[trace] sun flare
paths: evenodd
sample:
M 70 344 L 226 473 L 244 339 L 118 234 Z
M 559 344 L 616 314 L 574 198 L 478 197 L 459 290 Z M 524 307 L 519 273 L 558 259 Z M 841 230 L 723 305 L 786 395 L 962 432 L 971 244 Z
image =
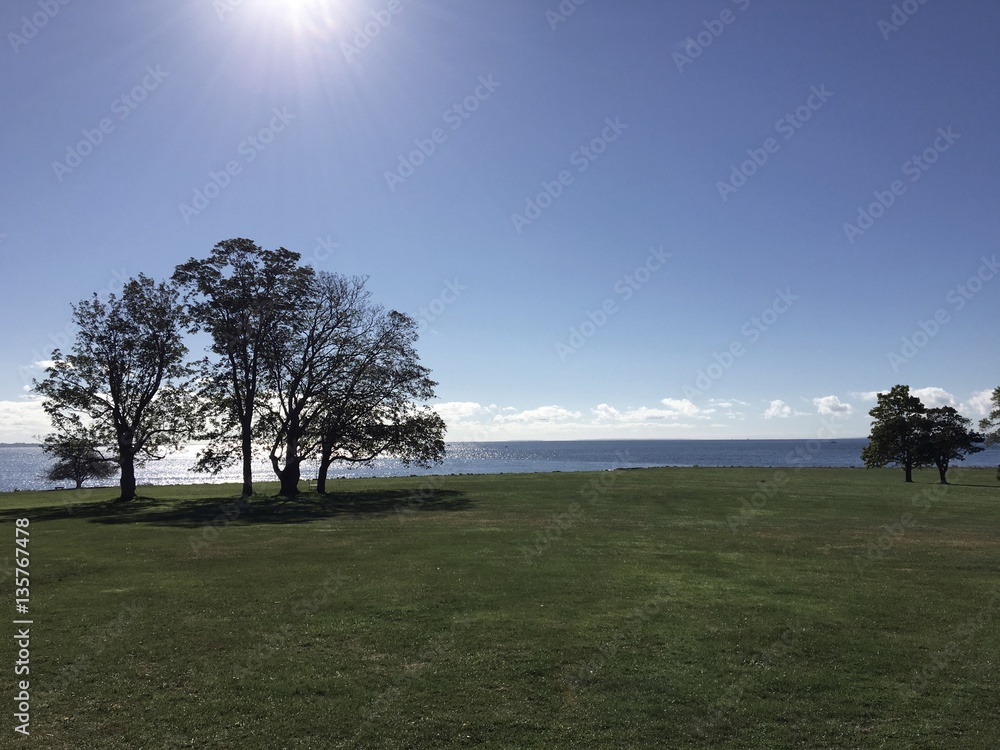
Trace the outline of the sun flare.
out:
M 275 26 L 291 27 L 295 32 L 320 36 L 331 33 L 341 26 L 345 0 L 260 0 L 259 6 L 266 15 L 268 23 Z

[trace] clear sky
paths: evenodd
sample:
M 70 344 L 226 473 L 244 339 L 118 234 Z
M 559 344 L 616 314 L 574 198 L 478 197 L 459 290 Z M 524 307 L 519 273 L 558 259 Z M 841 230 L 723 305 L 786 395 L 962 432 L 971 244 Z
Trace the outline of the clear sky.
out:
M 318 269 L 368 275 L 377 300 L 422 319 L 421 357 L 434 374 L 450 439 L 846 437 L 867 435 L 874 393 L 901 382 L 920 390 L 928 404 L 950 403 L 977 419 L 1000 376 L 995 326 L 1000 312 L 1000 185 L 999 4 L 988 2 L 829 0 L 602 1 L 312 0 L 102 0 L 9 0 L 0 14 L 5 156 L 0 183 L 3 342 L 0 371 L 0 441 L 28 440 L 48 429 L 26 386 L 66 331 L 72 303 L 140 272 L 163 279 L 179 263 L 232 236 L 296 250 Z

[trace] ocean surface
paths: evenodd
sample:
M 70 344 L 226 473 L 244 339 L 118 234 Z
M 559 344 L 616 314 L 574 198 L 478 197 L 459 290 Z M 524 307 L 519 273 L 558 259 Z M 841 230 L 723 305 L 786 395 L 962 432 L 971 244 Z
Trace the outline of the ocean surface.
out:
M 401 476 L 417 474 L 482 474 L 600 470 L 662 466 L 829 467 L 862 467 L 860 454 L 868 439 L 835 440 L 671 440 L 556 441 L 448 443 L 445 463 L 428 470 L 409 467 L 394 459 L 380 459 L 369 465 L 355 468 L 344 466 L 331 468 L 330 478 Z M 71 487 L 73 482 L 52 482 L 42 478 L 51 462 L 38 447 L 0 447 L 0 491 L 47 489 L 58 486 Z M 139 484 L 168 484 L 240 481 L 240 469 L 233 467 L 214 477 L 189 471 L 194 461 L 193 453 L 174 455 L 137 469 Z M 995 446 L 954 465 L 995 467 L 1000 464 L 1000 446 Z M 263 460 L 255 465 L 254 476 L 257 481 L 274 481 L 275 477 L 269 463 Z M 303 479 L 315 478 L 315 464 L 303 466 Z M 102 480 L 99 484 L 114 485 L 118 480 Z

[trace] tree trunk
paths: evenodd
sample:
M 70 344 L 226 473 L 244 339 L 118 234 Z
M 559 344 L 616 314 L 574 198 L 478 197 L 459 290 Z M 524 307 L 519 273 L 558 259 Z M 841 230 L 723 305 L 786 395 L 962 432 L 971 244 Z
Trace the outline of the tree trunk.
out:
M 948 466 L 939 464 L 938 467 L 940 478 L 940 484 L 944 485 L 948 483 L 946 479 L 946 474 L 948 470 Z
M 904 468 L 905 474 L 905 482 L 912 483 L 912 464 L 905 464 Z
M 75 480 L 76 484 L 76 489 L 78 489 L 82 488 L 84 479 L 78 478 Z
M 251 438 L 248 427 L 244 426 L 242 441 L 243 488 L 240 496 L 244 498 L 250 497 L 253 493 L 252 466 L 252 452 L 253 448 Z
M 326 494 L 326 482 L 329 468 L 332 463 L 332 451 L 324 449 L 321 454 L 319 469 L 317 480 L 317 492 L 320 494 Z
M 293 497 L 299 493 L 298 484 L 300 477 L 300 468 L 299 461 L 297 458 L 287 462 L 285 468 L 279 472 L 280 486 L 280 496 Z
M 120 461 L 121 472 L 120 485 L 121 494 L 119 499 L 122 501 L 130 501 L 136 498 L 136 483 L 134 461 L 134 455 L 122 453 Z
M 298 436 L 300 432 L 298 421 L 294 418 L 289 421 L 288 432 L 284 450 L 285 464 L 283 469 L 278 468 L 278 457 L 272 452 L 271 457 L 272 465 L 280 481 L 279 495 L 291 497 L 299 494 L 298 485 L 301 475 L 300 466 L 302 459 L 298 454 Z

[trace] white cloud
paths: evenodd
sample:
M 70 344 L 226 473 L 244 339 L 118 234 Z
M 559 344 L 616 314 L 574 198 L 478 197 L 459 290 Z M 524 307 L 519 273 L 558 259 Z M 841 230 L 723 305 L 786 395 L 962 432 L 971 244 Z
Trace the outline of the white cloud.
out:
M 660 401 L 667 409 L 644 407 L 631 408 L 623 411 L 604 403 L 600 404 L 592 410 L 599 422 L 606 423 L 611 422 L 623 424 L 646 424 L 653 423 L 664 424 L 664 420 L 669 420 L 671 425 L 681 418 L 709 419 L 709 415 L 714 414 L 716 409 L 702 409 L 687 399 L 679 399 L 665 398 Z
M 621 418 L 621 412 L 617 409 L 607 404 L 603 403 L 600 404 L 592 410 L 596 417 L 600 421 L 612 421 Z
M 890 389 L 883 389 L 876 391 L 852 392 L 850 395 L 855 398 L 865 402 L 876 402 L 878 393 L 887 393 Z
M 677 420 L 683 413 L 670 409 L 661 409 L 646 407 L 638 407 L 638 408 L 627 410 L 622 416 L 625 421 L 636 423 L 664 420 Z
M 962 404 L 958 410 L 963 413 L 970 413 L 978 417 L 986 417 L 993 409 L 992 395 L 993 391 L 990 389 L 974 392 L 967 402 Z
M 495 404 L 483 405 L 477 402 L 444 402 L 433 406 L 445 421 L 448 429 L 446 439 L 456 441 L 484 441 L 506 439 L 544 439 L 573 438 L 571 432 L 587 426 L 579 422 L 581 413 L 558 406 L 544 406 L 532 409 L 522 410 L 507 406 L 502 408 Z
M 732 408 L 735 406 L 749 406 L 748 402 L 743 401 L 736 399 L 718 399 L 714 398 L 709 400 L 709 405 L 716 406 L 723 408 Z
M 507 414 L 497 414 L 493 419 L 493 423 L 511 423 L 526 424 L 562 422 L 578 419 L 582 416 L 580 412 L 566 409 L 562 407 L 553 405 L 554 406 L 544 406 L 533 409 Z
M 911 389 L 911 395 L 918 397 L 927 408 L 934 408 L 944 406 L 956 406 L 957 402 L 956 398 L 950 393 L 939 387 L 928 387 L 919 389 Z
M 662 412 L 664 416 L 708 419 L 710 415 L 715 413 L 716 409 L 702 409 L 688 399 L 681 399 L 665 398 L 660 401 L 668 410 L 649 410 L 652 411 Z
M 763 415 L 765 419 L 786 418 L 790 417 L 792 414 L 792 410 L 790 406 L 781 400 L 772 400 L 769 406 Z
M 445 420 L 448 427 L 447 439 L 453 441 L 476 441 L 562 439 L 668 438 L 681 436 L 712 437 L 761 418 L 761 409 L 748 404 L 748 409 L 741 408 L 746 402 L 731 398 L 712 399 L 700 404 L 686 398 L 667 397 L 652 405 L 616 406 L 603 401 L 590 408 L 578 410 L 555 404 L 516 409 L 512 406 L 461 401 L 440 403 L 434 407 Z M 808 416 L 781 401 L 771 403 L 770 418 Z M 851 407 L 825 398 L 823 402 L 826 407 L 841 412 Z
M 463 420 L 474 416 L 491 415 L 495 413 L 497 408 L 496 405 L 483 406 L 475 402 L 443 402 L 432 407 L 446 422 Z
M 853 408 L 851 404 L 841 402 L 839 398 L 834 394 L 829 396 L 821 397 L 812 399 L 812 402 L 817 409 L 819 414 L 824 415 L 828 415 L 841 414 L 848 415 L 853 412 Z
M 910 393 L 921 400 L 923 404 L 929 408 L 944 406 L 953 406 L 961 413 L 977 416 L 985 416 L 992 410 L 991 403 L 992 390 L 988 389 L 976 392 L 966 401 L 959 404 L 957 398 L 951 393 L 940 387 L 927 387 L 918 389 L 911 389 Z M 884 389 L 877 391 L 852 392 L 851 396 L 862 401 L 871 402 L 877 401 L 877 395 L 881 393 L 888 393 L 890 389 Z
M 37 438 L 52 431 L 50 420 L 43 410 L 40 398 L 21 401 L 0 401 L 0 442 L 36 442 Z
M 663 406 L 618 408 L 602 402 L 585 413 L 557 405 L 547 405 L 522 410 L 494 404 L 487 406 L 474 402 L 446 402 L 433 406 L 448 425 L 447 439 L 455 441 L 474 441 L 532 439 L 572 439 L 661 436 L 666 437 L 675 432 L 692 430 L 700 420 L 709 420 L 716 409 L 702 409 L 686 399 L 663 399 Z
M 592 410 L 598 425 L 633 426 L 652 426 L 690 428 L 695 425 L 678 422 L 678 418 L 683 415 L 680 411 L 673 409 L 660 409 L 645 407 L 632 408 L 622 411 L 607 404 L 601 404 Z

